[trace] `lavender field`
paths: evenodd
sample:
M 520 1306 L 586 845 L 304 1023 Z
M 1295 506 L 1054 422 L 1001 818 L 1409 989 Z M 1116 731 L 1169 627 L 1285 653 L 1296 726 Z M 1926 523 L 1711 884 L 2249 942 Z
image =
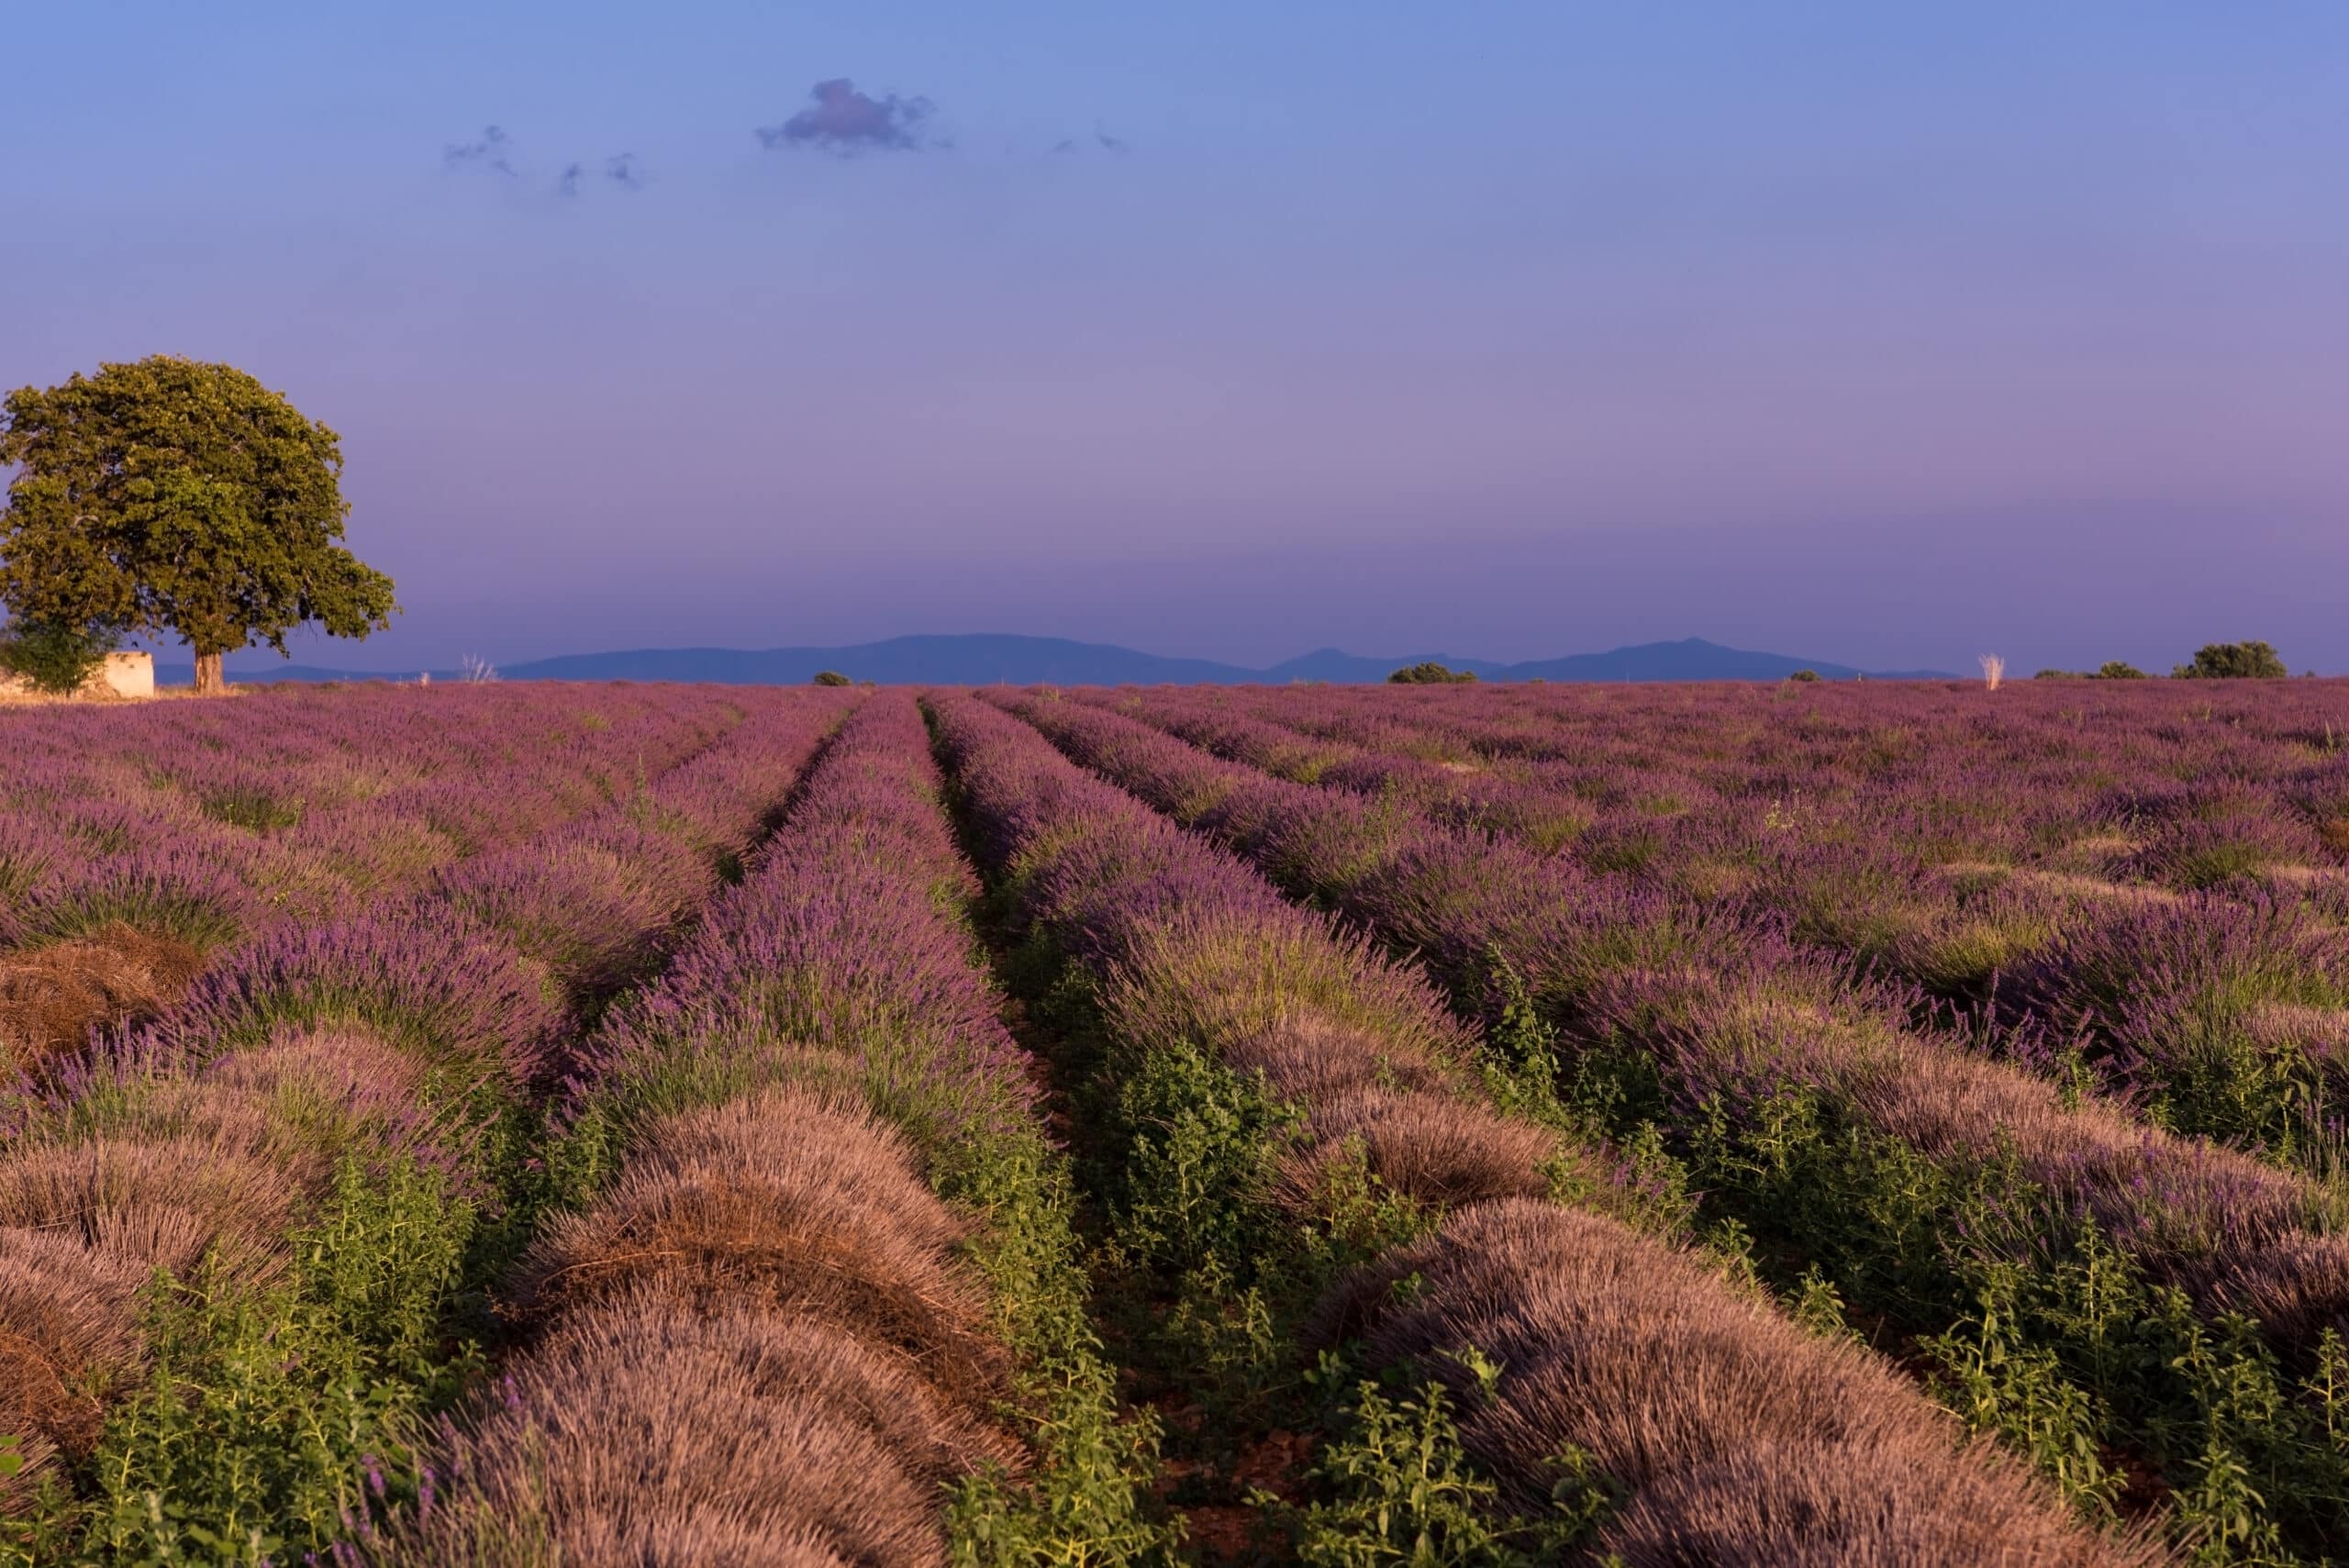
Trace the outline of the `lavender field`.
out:
M 0 709 L 0 1562 L 383 1564 L 1989 1564 L 2317 1563 L 2349 1556 L 2349 690 L 2328 681 L 2052 681 L 2008 684 L 871 689 L 529 684 L 281 688 L 219 701 Z

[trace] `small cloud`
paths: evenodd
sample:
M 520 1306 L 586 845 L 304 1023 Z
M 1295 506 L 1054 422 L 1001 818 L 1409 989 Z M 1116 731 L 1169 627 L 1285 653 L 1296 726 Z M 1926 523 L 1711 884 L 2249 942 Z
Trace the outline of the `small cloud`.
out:
M 449 145 L 444 151 L 444 168 L 452 171 L 475 167 L 482 168 L 507 178 L 518 178 L 518 172 L 511 161 L 509 139 L 498 125 L 486 126 L 478 140 Z
M 588 162 L 573 160 L 562 164 L 549 186 L 555 198 L 569 200 L 582 196 L 595 179 L 626 191 L 642 190 L 650 177 L 634 154 L 624 152 L 603 159 L 599 174 Z M 451 172 L 479 168 L 508 180 L 522 180 L 525 166 L 519 163 L 513 140 L 500 127 L 489 126 L 475 141 L 451 145 L 444 150 L 444 167 Z M 533 184 L 539 177 L 535 172 L 530 175 Z
M 1130 142 L 1110 133 L 1097 122 L 1089 138 L 1064 137 L 1054 143 L 1050 150 L 1053 156 L 1069 156 L 1080 154 L 1092 148 L 1117 157 L 1127 156 L 1130 150 Z
M 778 126 L 758 128 L 754 133 L 767 149 L 812 148 L 847 157 L 868 150 L 918 150 L 935 144 L 924 141 L 918 132 L 934 107 L 925 97 L 904 98 L 892 95 L 878 99 L 858 91 L 848 77 L 818 82 L 809 94 L 815 103 Z

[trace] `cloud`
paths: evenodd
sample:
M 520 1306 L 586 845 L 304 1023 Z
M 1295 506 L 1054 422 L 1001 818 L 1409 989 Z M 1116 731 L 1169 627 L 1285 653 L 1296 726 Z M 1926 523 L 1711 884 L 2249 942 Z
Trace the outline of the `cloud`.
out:
M 444 150 L 444 168 L 453 171 L 474 167 L 482 168 L 507 178 L 518 178 L 518 172 L 511 161 L 509 139 L 498 125 L 486 126 L 478 140 L 467 143 L 450 144 Z
M 754 133 L 768 150 L 807 148 L 850 156 L 869 150 L 918 150 L 940 144 L 925 140 L 919 131 L 934 107 L 926 98 L 874 97 L 858 91 L 847 77 L 816 83 L 810 93 L 814 106 L 801 110 L 779 126 L 758 128 Z
M 1126 140 L 1109 133 L 1097 123 L 1088 140 L 1095 146 L 1114 156 L 1126 156 L 1130 150 L 1130 146 Z M 1085 150 L 1077 138 L 1064 136 L 1051 148 L 1052 154 L 1060 156 L 1075 155 Z
M 480 168 L 507 180 L 521 181 L 529 165 L 518 162 L 515 142 L 500 127 L 486 126 L 478 140 L 449 145 L 444 151 L 444 167 L 451 172 Z M 600 182 L 624 191 L 640 192 L 649 182 L 650 176 L 633 152 L 621 152 L 601 161 Z M 562 164 L 549 188 L 555 197 L 567 200 L 582 196 L 596 175 L 588 162 L 573 160 Z M 535 183 L 538 176 L 534 171 L 527 176 Z

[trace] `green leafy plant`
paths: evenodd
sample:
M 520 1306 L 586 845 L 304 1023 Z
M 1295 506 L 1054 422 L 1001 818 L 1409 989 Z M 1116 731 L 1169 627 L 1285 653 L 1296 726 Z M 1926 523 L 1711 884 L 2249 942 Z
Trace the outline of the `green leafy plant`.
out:
M 1385 1564 L 1460 1564 L 1507 1562 L 1485 1516 L 1497 1496 L 1495 1485 L 1469 1469 L 1443 1388 L 1431 1381 L 1414 1395 L 1393 1400 L 1366 1381 L 1348 1412 L 1350 1432 L 1327 1447 L 1313 1474 L 1338 1493 L 1338 1500 L 1306 1509 L 1299 1520 L 1299 1561 L 1338 1568 L 1374 1568 Z
M 1186 1042 L 1150 1052 L 1123 1075 L 1117 1093 L 1107 1146 L 1119 1152 L 1108 1192 L 1114 1230 L 1129 1255 L 1179 1273 L 1212 1262 L 1235 1283 L 1252 1279 L 1269 1220 L 1269 1189 L 1278 1156 L 1297 1116 L 1271 1095 L 1259 1076 L 1239 1074 L 1209 1060 L 1197 1045 Z
M 1389 684 L 1460 684 L 1475 682 L 1479 677 L 1472 671 L 1455 672 L 1439 662 L 1427 661 L 1397 669 L 1386 677 Z
M 81 689 L 98 670 L 120 639 L 107 629 L 56 621 L 18 621 L 0 636 L 0 670 L 20 677 L 38 690 L 55 695 L 69 695 Z
M 2349 1364 L 2336 1338 L 2323 1340 L 2307 1370 L 2288 1372 L 2251 1319 L 2232 1313 L 2205 1318 L 2182 1291 L 2152 1279 L 2089 1218 L 2053 1206 L 2010 1156 L 1964 1169 L 1934 1164 L 1904 1142 L 1844 1123 L 1817 1095 L 1786 1090 L 1731 1116 L 1719 1104 L 1705 1108 L 1686 1140 L 1693 1184 L 1706 1194 L 1706 1210 L 1750 1229 L 1761 1243 L 1754 1255 L 1800 1303 L 1814 1329 L 1821 1282 L 1892 1329 L 1911 1331 L 1945 1404 L 2023 1454 L 2090 1516 L 2114 1517 L 2126 1480 L 2112 1455 L 2137 1455 L 2173 1490 L 2173 1532 L 2212 1562 L 2298 1562 L 2349 1523 L 2349 1480 L 2342 1470 Z M 1785 1257 L 1808 1260 L 1797 1279 Z
M 339 1167 L 333 1193 L 317 1222 L 293 1238 L 294 1273 L 285 1284 L 260 1292 L 238 1288 L 209 1270 L 184 1283 L 160 1278 L 150 1291 L 144 1327 L 153 1361 L 147 1381 L 110 1412 L 95 1451 L 77 1477 L 78 1499 L 50 1492 L 19 1540 L 79 1538 L 76 1560 L 257 1564 L 327 1553 L 351 1517 L 414 1492 L 423 1424 L 480 1368 L 473 1346 L 447 1334 L 475 1216 L 437 1173 L 406 1162 L 373 1170 L 352 1158 Z
M 1937 1386 L 1944 1402 L 1977 1429 L 1994 1430 L 2054 1482 L 2066 1499 L 2093 1512 L 2110 1510 L 2118 1499 L 2124 1476 L 2103 1460 L 2098 1444 L 2101 1422 L 2087 1391 L 2065 1376 L 2056 1353 L 2024 1338 L 1998 1287 L 1986 1284 L 1978 1314 L 1920 1346 L 1938 1362 Z
M 1319 1568 L 1503 1568 L 1553 1560 L 1587 1537 L 1611 1511 L 1620 1495 L 1579 1449 L 1553 1457 L 1558 1474 L 1549 1515 L 1531 1518 L 1512 1516 L 1499 1507 L 1498 1487 L 1479 1471 L 1463 1445 L 1449 1395 L 1438 1381 L 1394 1395 L 1364 1380 L 1338 1415 L 1336 1434 L 1325 1446 L 1310 1476 L 1329 1496 L 1299 1510 L 1261 1492 L 1253 1500 L 1291 1525 L 1297 1560 Z M 1498 1368 L 1471 1362 L 1466 1369 L 1487 1385 Z
M 1153 1418 L 1121 1413 L 1115 1377 L 1088 1314 L 1090 1287 L 1073 1226 L 1074 1201 L 1064 1161 L 1030 1131 L 1007 1128 L 948 1154 L 936 1180 L 941 1194 L 991 1220 L 971 1253 L 998 1305 L 998 1325 L 1021 1362 L 1015 1406 L 1038 1462 L 1019 1481 L 996 1471 L 963 1480 L 951 1496 L 947 1522 L 953 1560 L 959 1565 L 1065 1564 L 1076 1568 L 1157 1560 L 1172 1543 L 1172 1532 L 1146 1506 L 1161 1434 Z

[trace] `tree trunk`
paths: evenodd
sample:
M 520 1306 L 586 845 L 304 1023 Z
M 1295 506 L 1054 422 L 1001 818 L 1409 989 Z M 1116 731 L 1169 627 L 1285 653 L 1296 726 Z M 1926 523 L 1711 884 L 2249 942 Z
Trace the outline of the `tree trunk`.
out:
M 198 651 L 195 655 L 195 693 L 199 695 L 219 695 L 228 690 L 223 670 L 223 656 L 221 652 Z

